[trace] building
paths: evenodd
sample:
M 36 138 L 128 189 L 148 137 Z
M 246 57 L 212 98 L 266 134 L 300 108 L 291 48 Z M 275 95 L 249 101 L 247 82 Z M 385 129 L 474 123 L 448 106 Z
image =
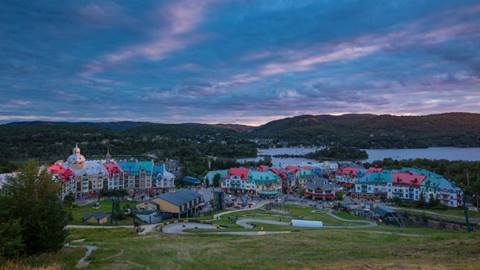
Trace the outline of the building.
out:
M 418 201 L 420 199 L 421 189 L 421 183 L 427 178 L 424 175 L 415 173 L 409 170 L 405 170 L 401 171 L 397 171 L 392 173 L 392 181 L 393 189 L 391 197 L 397 197 L 401 199 Z
M 341 186 L 348 189 L 354 188 L 355 184 L 358 180 L 361 177 L 365 174 L 366 170 L 362 168 L 359 168 L 351 166 L 347 166 L 345 167 L 339 168 L 336 172 L 335 178 L 336 180 L 337 185 Z
M 427 170 L 415 168 L 403 168 L 399 170 L 388 171 L 377 168 L 371 168 L 360 177 L 351 177 L 355 187 L 351 195 L 355 198 L 372 199 L 391 199 L 398 198 L 404 200 L 420 201 L 422 198 L 427 202 L 433 199 L 439 200 L 441 204 L 451 207 L 458 207 L 462 205 L 463 197 L 463 193 L 461 189 L 455 186 L 452 182 L 437 174 Z M 337 177 L 337 181 L 345 178 L 345 174 Z M 353 175 L 349 171 L 346 175 Z
M 159 212 L 164 213 L 170 214 L 174 216 L 179 217 L 191 216 L 197 213 L 204 205 L 202 196 L 198 193 L 190 190 L 184 189 L 180 189 L 174 192 L 163 193 L 150 201 L 156 204 Z
M 82 222 L 86 222 L 90 224 L 98 224 L 96 225 L 105 224 L 109 221 L 109 215 L 102 212 L 98 212 L 100 213 L 90 214 L 88 214 L 82 218 Z
M 108 151 L 104 160 L 87 160 L 81 153 L 80 149 L 77 144 L 73 149 L 73 153 L 67 159 L 67 161 L 58 161 L 54 164 L 48 167 L 48 171 L 53 174 L 54 179 L 62 183 L 62 195 L 73 194 L 77 198 L 82 198 L 97 197 L 102 190 L 106 190 L 123 189 L 127 190 L 132 194 L 140 193 L 145 194 L 157 194 L 169 191 L 174 190 L 174 176 L 165 169 L 163 164 L 156 164 L 152 161 L 114 161 Z
M 426 170 L 417 169 L 417 172 L 425 175 L 426 177 L 424 181 L 421 184 L 420 188 L 424 198 L 428 202 L 432 199 L 438 199 L 441 204 L 451 207 L 460 207 L 463 203 L 463 193 L 461 189 L 457 187 L 451 182 L 446 179 L 440 175 Z
M 314 200 L 320 199 L 321 200 L 333 200 L 336 198 L 335 193 L 336 189 L 336 185 L 334 184 L 329 183 L 329 182 L 326 178 L 315 177 L 312 181 L 308 182 L 305 186 L 305 194 L 304 192 L 305 197 L 308 197 Z
M 246 182 L 251 184 L 255 194 L 265 197 L 278 196 L 282 191 L 282 182 L 279 176 L 271 171 L 258 171 L 250 170 Z
M 221 184 L 222 191 L 229 193 L 241 194 L 245 194 L 245 193 L 268 197 L 272 196 L 276 196 L 282 192 L 282 180 L 280 176 L 272 171 L 270 168 L 263 167 L 259 170 L 243 168 L 231 168 L 227 171 L 227 175 Z
M 204 176 L 204 181 L 210 186 L 212 186 L 214 184 L 213 181 L 215 176 L 219 174 L 220 180 L 221 183 L 225 178 L 227 176 L 228 170 L 215 170 L 213 171 L 209 171 L 205 177 Z
M 354 183 L 354 194 L 352 194 L 352 197 L 368 199 L 387 199 L 392 198 L 392 175 L 391 171 L 383 170 L 381 171 L 374 171 L 368 172 L 359 178 Z

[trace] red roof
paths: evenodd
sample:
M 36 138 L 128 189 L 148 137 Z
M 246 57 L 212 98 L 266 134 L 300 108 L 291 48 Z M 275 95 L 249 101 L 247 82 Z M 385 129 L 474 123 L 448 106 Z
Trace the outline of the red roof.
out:
M 305 170 L 312 170 L 312 167 L 310 166 L 303 166 L 302 168 Z
M 356 175 L 358 171 L 358 168 L 350 167 L 344 167 L 342 168 L 341 168 L 337 170 L 337 174 L 348 175 Z
M 55 175 L 60 178 L 63 182 L 66 182 L 69 177 L 73 175 L 73 171 L 71 169 L 63 167 L 63 166 L 57 163 L 54 164 L 47 168 L 48 171 L 54 175 Z
M 381 172 L 383 169 L 382 168 L 374 167 L 370 167 L 368 170 L 368 172 Z
M 418 174 L 413 173 L 409 171 L 405 171 L 407 172 L 401 172 L 393 173 L 392 177 L 392 181 L 394 185 L 403 185 L 414 186 L 418 186 L 425 180 L 426 176 Z
M 240 167 L 242 168 L 230 168 L 227 173 L 227 178 L 231 178 L 233 176 L 237 176 L 241 178 L 242 179 L 246 179 L 248 175 L 248 171 L 250 171 L 246 168 Z
M 268 167 L 264 165 L 260 165 L 257 169 L 259 171 L 263 172 L 268 170 Z
M 300 166 L 287 166 L 285 169 L 290 172 L 296 173 L 300 168 L 298 167 Z
M 287 178 L 288 177 L 286 173 L 283 172 L 278 170 L 279 169 L 273 168 L 272 167 L 271 171 L 283 179 L 283 178 Z
M 103 164 L 107 171 L 108 171 L 109 175 L 111 178 L 114 173 L 118 173 L 118 174 L 122 175 L 123 173 L 119 166 L 115 163 L 111 162 L 108 162 Z

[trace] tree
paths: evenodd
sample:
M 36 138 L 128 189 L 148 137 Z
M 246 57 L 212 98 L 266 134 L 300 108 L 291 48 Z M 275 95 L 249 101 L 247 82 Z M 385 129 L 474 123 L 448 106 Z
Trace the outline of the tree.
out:
M 215 174 L 213 178 L 213 186 L 216 187 L 220 187 L 221 178 L 220 174 Z
M 55 251 L 62 248 L 67 234 L 65 227 L 68 221 L 68 216 L 59 197 L 60 188 L 59 184 L 53 181 L 51 175 L 44 169 L 39 169 L 38 164 L 33 161 L 28 161 L 16 177 L 12 177 L 7 180 L 0 195 L 0 243 L 2 255 L 9 257 L 20 255 L 31 255 L 43 252 Z M 8 251 L 8 246 L 14 249 Z
M 417 203 L 417 207 L 420 208 L 424 208 L 426 205 L 425 198 L 423 192 L 421 192 L 420 195 L 419 199 Z
M 340 191 L 336 191 L 335 193 L 336 199 L 341 201 L 342 199 L 343 201 L 344 196 L 344 192 L 339 190 Z
M 476 208 L 477 206 L 478 211 L 480 211 L 480 178 L 477 178 L 475 182 L 473 183 L 469 189 L 469 190 L 472 194 L 475 200 Z

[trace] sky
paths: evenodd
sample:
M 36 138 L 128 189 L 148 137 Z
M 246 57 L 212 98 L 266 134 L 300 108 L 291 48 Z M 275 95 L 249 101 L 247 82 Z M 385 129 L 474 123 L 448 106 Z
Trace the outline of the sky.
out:
M 145 121 L 171 123 L 197 122 L 204 123 L 229 123 L 259 125 L 272 120 L 304 114 L 330 114 L 365 113 L 407 115 L 419 115 L 455 111 L 480 112 L 480 1 L 406 0 L 291 0 L 261 0 L 85 1 L 46 0 L 24 1 L 2 0 L 0 4 L 0 122 L 40 120 L 51 121 Z

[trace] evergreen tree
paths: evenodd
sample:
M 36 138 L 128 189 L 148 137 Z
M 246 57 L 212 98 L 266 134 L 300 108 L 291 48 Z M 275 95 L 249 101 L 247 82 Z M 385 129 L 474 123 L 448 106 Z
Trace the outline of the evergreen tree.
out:
M 220 184 L 221 178 L 220 174 L 215 174 L 215 176 L 213 178 L 213 186 L 216 187 L 220 187 Z
M 9 178 L 3 187 L 3 191 L 0 195 L 0 243 L 2 255 L 10 257 L 21 254 L 30 255 L 39 253 L 59 250 L 63 246 L 67 233 L 65 229 L 68 220 L 68 216 L 59 197 L 60 188 L 59 184 L 53 181 L 51 175 L 44 169 L 39 169 L 37 162 L 30 161 L 24 166 L 16 177 Z M 8 246 L 14 249 L 9 251 Z

